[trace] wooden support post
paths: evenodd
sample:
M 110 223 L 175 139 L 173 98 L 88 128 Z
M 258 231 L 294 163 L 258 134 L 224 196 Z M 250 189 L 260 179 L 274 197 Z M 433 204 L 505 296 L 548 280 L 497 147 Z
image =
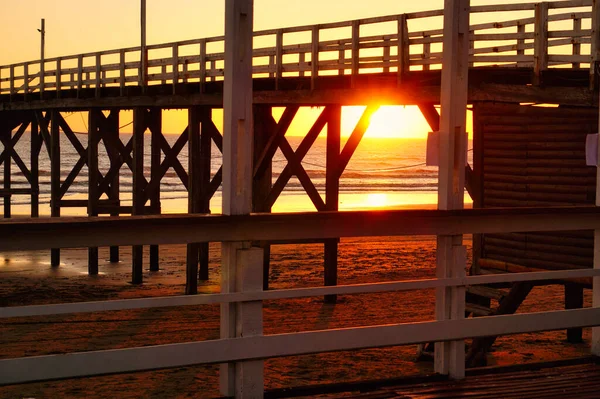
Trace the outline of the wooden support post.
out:
M 331 107 L 330 118 L 327 125 L 326 166 L 326 207 L 327 211 L 338 211 L 339 207 L 339 183 L 340 175 L 338 172 L 340 155 L 341 139 L 341 105 L 335 105 Z M 324 247 L 324 286 L 333 286 L 337 285 L 338 259 L 338 239 L 325 240 Z M 337 295 L 328 295 L 324 297 L 326 303 L 336 303 L 337 299 Z
M 178 53 L 179 47 L 177 43 L 174 43 L 172 49 L 172 92 L 174 95 L 177 94 L 177 87 L 179 80 L 179 59 Z
M 352 43 L 351 58 L 352 62 L 351 83 L 351 88 L 355 88 L 359 72 L 360 64 L 360 25 L 358 20 L 354 20 L 352 23 Z
M 104 133 L 105 137 L 110 135 L 115 141 L 120 140 L 119 133 L 119 110 L 111 110 L 111 111 L 107 120 L 107 128 Z M 120 174 L 116 173 L 111 182 L 108 196 L 110 200 L 115 201 L 120 205 Z M 120 155 L 117 149 L 111 146 L 105 142 L 105 144 L 110 163 L 111 168 L 119 162 Z M 109 249 L 109 261 L 112 263 L 118 263 L 120 256 L 118 246 L 111 246 Z M 117 206 L 110 213 L 111 216 L 119 216 L 120 212 Z
M 573 30 L 575 34 L 574 42 L 572 46 L 572 55 L 581 55 L 581 48 L 580 37 L 582 25 L 581 22 L 581 18 L 573 18 Z M 579 62 L 572 62 L 572 68 L 579 69 L 581 65 Z
M 478 102 L 473 105 L 473 172 L 475 185 L 477 194 L 472 198 L 473 202 L 473 208 L 482 208 L 485 206 L 483 189 L 484 185 L 483 154 L 483 127 L 480 118 L 480 108 Z M 480 269 L 479 264 L 479 260 L 484 256 L 483 251 L 483 234 L 473 234 L 473 265 L 471 269 L 471 275 L 479 274 Z
M 404 74 L 406 74 L 410 69 L 410 47 L 409 40 L 407 19 L 405 14 L 401 14 L 398 18 L 397 37 L 398 54 L 397 59 L 397 84 L 399 85 L 402 83 Z
M 600 63 L 600 0 L 592 0 L 592 16 L 591 31 L 590 72 L 589 87 L 593 90 L 598 81 L 598 76 L 600 76 L 600 70 L 598 70 Z
M 534 51 L 534 84 L 541 85 L 542 81 L 541 75 L 543 71 L 547 70 L 548 66 L 548 2 L 535 3 L 535 28 Z
M 565 289 L 565 309 L 579 309 L 584 307 L 584 297 L 583 286 L 577 284 L 571 283 L 565 283 L 564 287 Z M 567 341 L 571 343 L 579 343 L 583 342 L 583 332 L 582 328 L 572 328 L 567 330 Z
M 431 55 L 431 43 L 427 42 L 423 44 L 423 60 L 427 61 L 430 59 Z M 430 64 L 424 64 L 423 67 L 423 71 L 429 71 L 430 69 Z M 430 36 L 424 33 L 423 38 L 426 39 L 430 38 Z
M 311 90 L 314 90 L 316 87 L 316 82 L 318 77 L 318 73 L 319 67 L 318 68 L 319 60 L 319 30 L 318 26 L 313 26 L 312 30 L 311 49 Z
M 259 162 L 260 155 L 268 145 L 270 139 L 276 130 L 276 124 L 273 118 L 271 106 L 265 105 L 254 105 L 254 166 Z M 260 213 L 271 213 L 271 206 L 268 200 L 272 185 L 272 159 L 268 159 L 265 168 L 261 169 L 260 173 L 254 176 L 253 183 L 253 212 Z M 263 260 L 263 290 L 268 290 L 269 285 L 270 263 L 270 245 L 266 242 L 259 242 L 264 251 Z
M 4 218 L 11 218 L 11 197 L 10 193 L 11 187 L 11 165 L 13 148 L 12 143 L 12 132 L 8 128 L 5 132 L 0 132 L 1 141 L 4 147 L 4 151 L 6 155 L 4 163 L 4 190 L 6 190 L 6 194 L 3 198 L 4 204 Z
M 600 270 L 600 229 L 596 229 L 594 233 L 593 269 Z M 600 356 L 600 326 L 592 328 L 591 353 L 597 356 Z M 600 307 L 600 276 L 595 276 L 593 279 L 593 284 L 592 305 L 595 309 Z M 600 207 L 600 168 L 597 167 L 596 182 L 596 194 L 595 205 Z M 598 146 L 598 155 L 600 155 L 600 146 Z M 596 1 L 594 1 L 594 5 L 597 6 Z M 599 121 L 599 130 L 600 128 L 600 119 Z M 599 114 L 600 112 L 600 104 L 599 106 Z
M 29 81 L 30 83 L 29 76 L 29 63 L 25 62 L 23 66 L 24 72 L 23 71 L 24 77 L 24 82 L 23 86 L 24 92 L 24 100 L 27 101 L 29 92 Z
M 51 179 L 51 217 L 60 217 L 60 201 L 61 197 L 60 193 L 61 185 L 60 177 L 61 171 L 60 140 L 58 119 L 59 119 L 58 111 L 55 110 L 51 111 L 51 118 L 50 122 L 51 126 L 50 137 Z M 51 266 L 55 267 L 60 265 L 60 249 L 55 248 L 51 250 Z
M 201 200 L 198 211 L 205 214 L 210 213 L 210 201 L 212 196 L 212 192 L 210 187 L 211 183 L 211 166 L 212 138 L 210 128 L 212 124 L 212 109 L 208 107 L 204 107 L 199 110 L 200 114 L 201 129 L 200 136 L 200 164 L 198 169 L 200 182 Z M 198 279 L 201 281 L 207 281 L 209 278 L 209 242 L 204 242 L 199 244 L 199 268 Z
M 203 93 L 205 92 L 206 74 L 206 41 L 207 40 L 203 39 L 200 42 L 200 64 L 199 68 L 200 78 L 200 92 Z
M 438 208 L 442 210 L 460 209 L 464 207 L 465 167 L 466 163 L 466 117 L 468 78 L 469 34 L 469 18 L 470 0 L 458 0 L 445 2 L 442 82 L 441 93 L 440 150 Z M 466 250 L 462 243 L 462 235 L 437 236 L 437 263 L 436 274 L 437 278 L 460 278 L 466 276 Z M 465 370 L 465 355 L 464 340 L 447 342 L 436 342 L 435 347 L 435 371 L 441 374 L 447 374 L 456 379 L 464 378 Z M 452 288 L 440 288 L 436 290 L 436 320 L 460 319 L 464 318 L 465 308 L 465 287 L 454 287 Z
M 132 211 L 132 215 L 142 215 L 144 212 L 144 189 L 143 185 L 144 177 L 144 134 L 147 127 L 146 123 L 147 115 L 147 110 L 144 108 L 136 107 L 133 111 L 133 184 L 132 200 L 133 202 Z M 143 281 L 143 246 L 132 246 L 132 284 L 141 284 Z
M 162 135 L 162 110 L 159 108 L 153 108 L 150 112 L 149 125 L 151 132 L 151 157 L 150 161 L 151 175 L 151 180 L 159 180 L 160 169 L 161 165 L 161 156 L 160 139 Z M 149 264 L 150 271 L 159 271 L 159 245 L 150 245 Z M 161 212 L 160 189 L 157 189 L 150 198 L 150 203 L 153 213 L 160 214 Z
M 32 190 L 31 199 L 31 217 L 39 217 L 39 156 L 42 144 L 39 132 L 39 126 L 35 116 L 32 112 L 31 117 L 31 126 L 30 130 L 31 134 L 30 143 L 30 149 L 31 157 L 30 155 L 31 185 Z
M 77 87 L 77 96 L 78 98 L 83 87 L 83 55 L 79 55 L 78 58 L 78 69 L 77 76 L 78 80 Z
M 97 53 L 95 61 L 95 96 L 96 98 L 100 98 L 101 94 L 102 81 L 101 60 L 101 55 Z
M 276 90 L 280 90 L 280 82 L 282 78 L 283 70 L 283 29 L 278 29 L 276 35 L 276 43 L 275 66 L 275 84 Z
M 391 43 L 390 39 L 384 39 L 383 56 L 383 58 L 385 65 L 383 68 L 383 72 L 385 73 L 389 73 L 390 71 L 391 50 Z
M 252 208 L 252 179 L 253 175 L 252 162 L 253 127 L 252 118 L 252 59 L 253 37 L 253 0 L 228 0 L 225 4 L 225 65 L 224 93 L 223 176 L 223 215 L 238 215 L 250 213 Z M 263 361 L 245 362 L 221 364 L 220 379 L 221 395 L 254 398 L 262 398 L 264 389 L 263 374 Z M 243 260 L 238 258 L 238 250 L 249 247 L 248 242 L 222 242 L 222 255 L 221 292 L 226 293 L 239 291 L 257 277 L 259 282 L 258 287 L 262 286 L 262 260 L 248 263 L 258 266 L 258 273 L 252 272 L 255 268 L 243 265 Z M 260 333 L 262 322 L 256 308 L 249 309 L 242 304 L 221 304 L 221 338 L 231 338 L 249 334 Z M 254 318 L 253 329 L 248 323 Z
M 58 57 L 56 63 L 56 96 L 57 98 L 61 98 L 62 75 L 62 61 L 61 57 Z
M 198 213 L 201 201 L 201 186 L 203 182 L 200 181 L 200 160 L 201 156 L 200 137 L 200 113 L 198 107 L 190 107 L 188 111 L 188 214 Z M 187 245 L 186 276 L 186 286 L 185 291 L 186 295 L 192 295 L 197 294 L 198 268 L 199 256 L 199 243 L 192 243 Z
M 119 53 L 119 85 L 120 95 L 123 96 L 125 95 L 126 72 L 125 65 L 125 52 L 122 48 Z
M 98 191 L 98 144 L 100 137 L 100 122 L 99 118 L 103 117 L 101 110 L 95 109 L 90 109 L 88 113 L 88 166 L 88 216 L 98 216 L 98 204 L 100 195 Z M 88 250 L 88 275 L 98 275 L 98 247 L 90 247 Z
M 521 56 L 526 54 L 525 53 L 525 39 L 520 37 L 517 40 L 517 55 Z M 526 33 L 526 25 L 521 23 L 517 23 L 517 31 L 518 35 L 522 35 Z M 522 62 L 517 62 L 517 67 L 523 67 L 525 64 Z

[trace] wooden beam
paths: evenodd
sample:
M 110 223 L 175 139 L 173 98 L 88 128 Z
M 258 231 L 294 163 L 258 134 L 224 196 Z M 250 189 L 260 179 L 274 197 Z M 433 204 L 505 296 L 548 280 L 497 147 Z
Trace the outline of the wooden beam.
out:
M 379 109 L 379 105 L 368 105 L 361 116 L 351 135 L 348 139 L 340 155 L 336 165 L 336 172 L 339 178 L 343 173 L 353 155 L 361 141 L 369 126 L 371 116 Z
M 569 283 L 565 283 L 564 287 L 565 301 L 565 309 L 579 309 L 584 307 L 584 297 L 583 286 L 577 284 Z M 567 341 L 570 343 L 583 343 L 583 332 L 581 328 L 573 328 L 571 329 L 567 329 Z
M 98 202 L 99 198 L 98 187 L 98 155 L 98 144 L 101 138 L 100 125 L 100 119 L 103 119 L 102 111 L 97 109 L 91 109 L 88 114 L 88 145 L 87 149 L 88 179 L 88 216 L 98 216 Z M 98 247 L 88 247 L 88 275 L 98 275 Z
M 4 161 L 4 172 L 3 179 L 4 181 L 3 186 L 8 193 L 11 189 L 11 160 L 14 149 L 12 145 L 12 133 L 9 129 L 5 131 L 0 133 L 0 139 L 4 147 L 3 154 L 7 154 Z M 4 218 L 11 218 L 11 195 L 5 195 L 3 199 L 4 203 Z
M 440 155 L 438 187 L 438 208 L 443 210 L 460 209 L 464 207 L 465 166 L 466 162 L 466 116 L 468 80 L 469 34 L 469 18 L 470 0 L 459 0 L 445 2 L 444 21 L 444 39 L 443 43 L 444 59 L 442 73 L 441 101 L 442 111 L 440 122 Z M 440 278 L 465 276 L 466 260 L 466 249 L 462 244 L 462 235 L 437 235 L 437 259 L 436 276 Z M 464 379 L 465 367 L 465 353 L 463 340 L 447 342 L 435 342 L 435 371 L 457 379 Z M 464 319 L 465 309 L 465 287 L 448 289 L 437 289 L 436 294 L 436 321 Z
M 543 71 L 547 70 L 548 66 L 548 12 L 549 8 L 547 2 L 542 2 L 535 5 L 535 26 L 534 55 L 534 82 L 537 86 L 541 84 L 541 76 Z
M 34 113 L 30 113 L 31 120 L 30 139 L 30 146 L 31 162 L 30 166 L 31 174 L 31 186 L 32 190 L 31 199 L 31 217 L 39 217 L 39 156 L 42 144 L 42 143 L 39 131 L 39 127 L 36 119 Z
M 50 154 L 49 152 L 51 163 L 51 197 L 50 204 L 52 217 L 60 217 L 60 206 L 59 202 L 61 198 L 60 194 L 61 182 L 61 167 L 60 144 L 60 131 L 58 122 L 59 116 L 59 112 L 55 110 L 50 111 L 50 124 L 51 128 L 50 135 Z M 55 248 L 51 250 L 51 266 L 55 267 L 60 265 L 60 249 Z M 47 133 L 47 124 L 45 127 Z
M 419 109 L 425 118 L 430 127 L 433 132 L 436 132 L 440 130 L 440 116 L 433 103 L 423 103 L 418 105 Z
M 214 133 L 213 128 L 216 129 L 212 120 L 212 109 L 209 107 L 204 107 L 200 109 L 201 126 L 200 137 L 200 160 L 199 173 L 201 197 L 201 201 L 199 205 L 199 212 L 206 214 L 210 213 L 210 201 L 214 194 L 210 187 L 211 183 L 212 138 Z M 207 281 L 209 278 L 209 242 L 199 243 L 199 266 L 198 279 L 201 281 Z M 223 137 L 217 132 L 218 137 L 221 138 Z
M 224 109 L 222 214 L 227 215 L 240 215 L 249 214 L 252 208 L 253 153 L 252 90 L 253 6 L 253 0 L 227 0 L 225 6 L 225 71 L 223 103 Z M 264 390 L 263 369 L 263 361 L 246 362 L 221 364 L 220 373 L 220 390 L 222 395 L 231 396 L 261 398 Z M 238 257 L 239 250 L 247 248 L 250 243 L 244 242 L 227 241 L 222 243 L 221 292 L 225 293 L 238 291 L 244 284 L 241 279 L 248 277 L 250 272 L 258 262 L 246 264 Z M 225 339 L 241 336 L 248 323 L 257 323 L 254 331 L 250 331 L 250 335 L 262 333 L 262 321 L 255 310 L 248 311 L 233 304 L 221 304 L 220 336 Z M 262 286 L 261 272 L 254 274 Z
M 200 181 L 201 151 L 200 126 L 201 117 L 200 111 L 197 107 L 193 107 L 188 110 L 188 189 L 188 214 L 199 213 L 202 192 L 201 189 L 202 181 Z M 186 284 L 185 291 L 186 295 L 193 295 L 197 294 L 198 277 L 199 243 L 192 243 L 187 245 L 186 268 Z
M 143 189 L 146 187 L 143 183 L 144 179 L 144 136 L 147 126 L 147 110 L 144 108 L 134 108 L 133 113 L 133 166 L 132 170 L 133 174 L 133 185 L 132 198 L 133 202 L 132 215 L 143 215 L 145 202 Z M 132 284 L 141 284 L 143 280 L 143 246 L 139 245 L 132 247 Z
M 339 207 L 339 195 L 340 175 L 338 172 L 340 165 L 341 127 L 342 109 L 341 104 L 337 106 L 332 106 L 327 126 L 326 161 L 326 201 L 325 208 L 329 211 L 338 211 Z M 332 239 L 325 242 L 324 247 L 324 286 L 333 286 L 337 285 L 338 275 L 338 239 Z M 325 303 L 337 303 L 337 296 L 333 295 L 329 295 L 324 297 Z
M 119 132 L 119 109 L 109 111 L 111 112 L 106 120 L 105 129 L 103 133 L 103 142 L 110 161 L 110 169 L 116 166 L 119 161 L 119 152 L 109 144 L 106 138 L 108 136 L 112 137 L 113 141 L 120 141 Z M 110 187 L 108 191 L 108 199 L 120 204 L 120 176 L 117 172 L 110 182 Z M 118 246 L 110 246 L 109 251 L 109 260 L 111 263 L 115 263 L 119 262 L 120 255 Z M 115 208 L 110 212 L 110 216 L 119 216 L 119 211 Z
M 151 133 L 151 151 L 150 164 L 151 173 L 150 180 L 156 179 L 160 173 L 161 157 L 160 138 L 164 138 L 162 130 L 162 109 L 158 108 L 151 108 L 148 114 L 148 127 Z M 149 264 L 150 271 L 155 272 L 159 270 L 159 249 L 158 245 L 150 245 Z M 151 208 L 156 210 L 160 214 L 161 203 L 160 198 L 160 190 L 156 190 L 153 194 L 149 196 Z M 142 196 L 146 197 L 146 188 Z

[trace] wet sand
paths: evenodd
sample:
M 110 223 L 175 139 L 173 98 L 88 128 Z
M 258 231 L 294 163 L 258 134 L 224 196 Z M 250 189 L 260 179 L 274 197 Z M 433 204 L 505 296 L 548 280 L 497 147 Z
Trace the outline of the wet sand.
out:
M 86 351 L 215 339 L 219 336 L 219 308 L 215 305 L 193 306 L 3 320 L 0 325 L 0 358 L 54 354 L 72 351 Z M 100 276 L 87 276 L 87 249 L 63 250 L 61 267 L 53 270 L 49 264 L 49 251 L 0 254 L 0 306 L 9 306 L 176 295 L 184 293 L 185 246 L 161 246 L 159 272 L 145 271 L 143 286 L 130 285 L 130 248 L 122 248 L 122 261 L 117 264 L 107 263 L 108 249 L 100 248 Z M 264 302 L 265 334 L 432 320 L 434 315 L 434 291 L 426 291 L 342 296 L 336 305 L 323 304 L 322 298 L 313 298 Z M 0 398 L 32 397 L 167 398 L 218 397 L 217 366 L 198 366 L 142 373 L 0 387 Z M 267 389 L 311 384 L 398 377 L 432 373 L 432 363 L 416 361 L 416 346 L 299 356 L 265 361 L 265 384 Z M 431 278 L 435 271 L 435 237 L 405 237 L 401 238 L 343 239 L 339 249 L 339 284 L 349 284 Z M 565 344 L 565 331 L 522 335 L 500 338 L 488 358 L 489 365 L 504 365 L 589 355 L 590 330 L 584 330 L 584 344 Z M 286 245 L 274 246 L 272 252 L 271 287 L 280 289 L 321 285 L 323 278 L 322 244 L 307 244 L 302 246 Z M 564 307 L 563 288 L 559 286 L 535 288 L 519 311 L 559 310 Z M 200 284 L 199 292 L 218 292 L 220 251 L 219 244 L 211 244 L 210 265 L 210 281 Z M 590 292 L 586 291 L 586 307 L 590 302 Z M 471 250 L 471 240 L 465 243 Z

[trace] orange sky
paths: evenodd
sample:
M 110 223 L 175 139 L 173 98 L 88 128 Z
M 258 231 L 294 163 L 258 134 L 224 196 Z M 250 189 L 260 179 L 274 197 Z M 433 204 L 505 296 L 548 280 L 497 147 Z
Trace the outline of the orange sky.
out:
M 0 7 L 4 22 L 0 25 L 0 65 L 29 60 L 39 59 L 39 35 L 37 31 L 41 18 L 46 18 L 46 57 L 53 57 L 139 45 L 139 0 L 21 0 L 15 1 L 3 0 Z M 371 0 L 367 1 L 345 0 L 255 0 L 255 30 L 346 20 L 376 16 L 443 8 L 443 0 Z M 147 0 L 148 30 L 148 44 L 152 44 L 220 35 L 224 32 L 224 0 Z M 386 107 L 374 116 L 374 124 L 367 136 L 425 137 L 430 129 L 416 108 Z M 164 130 L 168 133 L 179 133 L 186 119 L 184 112 L 169 111 L 165 115 Z M 316 111 L 303 110 L 290 133 L 302 135 L 307 129 L 308 121 L 316 117 Z M 360 109 L 345 109 L 343 126 L 349 131 L 353 120 L 359 117 Z M 472 5 L 524 2 L 517 0 L 472 0 Z M 75 130 L 85 130 L 80 118 L 69 118 Z M 131 117 L 123 112 L 122 120 L 125 124 Z

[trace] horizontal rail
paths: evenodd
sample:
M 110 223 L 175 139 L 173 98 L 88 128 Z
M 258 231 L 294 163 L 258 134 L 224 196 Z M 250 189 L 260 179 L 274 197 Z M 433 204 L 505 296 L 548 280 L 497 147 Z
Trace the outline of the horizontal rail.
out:
M 289 299 L 330 295 L 347 295 L 407 291 L 445 287 L 465 287 L 475 285 L 526 281 L 530 282 L 556 280 L 586 278 L 600 276 L 600 270 L 586 269 L 579 270 L 552 271 L 469 276 L 464 278 L 427 279 L 376 283 L 303 288 L 254 292 L 203 294 L 198 295 L 102 301 L 9 307 L 0 307 L 0 318 L 27 317 L 55 315 L 63 314 L 97 312 L 153 308 L 158 307 L 172 307 L 244 302 Z
M 320 239 L 350 237 L 419 235 L 441 235 L 541 231 L 580 230 L 600 228 L 600 208 L 589 207 L 578 207 L 471 209 L 452 211 L 428 210 L 401 210 L 306 213 L 286 214 L 257 214 L 237 216 L 211 215 L 161 215 L 149 216 L 80 218 L 76 217 L 0 220 L 0 250 L 28 250 L 52 248 L 109 246 L 115 245 L 169 244 L 226 241 Z
M 405 324 L 401 324 L 271 335 L 163 345 L 92 352 L 74 353 L 0 360 L 0 384 L 14 384 L 27 382 L 150 370 L 204 364 L 234 362 L 327 352 L 341 351 L 456 340 L 470 338 L 556 330 L 568 328 L 597 326 L 600 322 L 600 308 L 584 309 L 486 317 Z

